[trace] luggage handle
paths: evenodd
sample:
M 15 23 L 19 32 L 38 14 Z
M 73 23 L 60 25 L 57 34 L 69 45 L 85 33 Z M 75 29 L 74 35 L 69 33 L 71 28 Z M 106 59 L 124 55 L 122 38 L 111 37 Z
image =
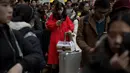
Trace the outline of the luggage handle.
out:
M 69 36 L 68 32 L 65 32 L 64 37 L 64 41 L 67 41 L 67 38 L 66 37 L 68 36 L 70 41 L 73 41 L 72 36 L 72 32 Z
M 71 42 L 72 41 L 73 41 L 72 35 L 73 37 L 72 32 L 69 36 L 68 33 L 69 32 L 65 32 L 64 37 L 64 42 L 68 41 L 67 40 L 66 38 L 68 35 Z M 72 52 L 80 52 L 78 49 L 77 51 L 75 46 L 75 50 Z M 70 51 L 70 53 L 71 53 L 71 52 Z

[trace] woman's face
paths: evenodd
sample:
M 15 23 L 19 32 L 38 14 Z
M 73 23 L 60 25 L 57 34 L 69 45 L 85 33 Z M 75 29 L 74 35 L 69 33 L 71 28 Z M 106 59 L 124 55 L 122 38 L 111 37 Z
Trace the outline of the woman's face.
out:
M 67 4 L 68 7 L 71 7 L 72 3 L 71 1 L 68 1 Z
M 120 45 L 122 44 L 124 33 L 130 32 L 130 26 L 124 22 L 122 21 L 116 21 L 112 23 L 108 32 L 108 40 L 111 51 L 115 53 L 119 52 L 119 48 L 122 47 Z
M 87 11 L 91 8 L 90 7 L 88 3 L 86 3 L 84 7 L 84 10 Z
M 36 1 L 32 1 L 32 5 L 35 6 L 36 6 Z
M 2 24 L 10 22 L 10 21 L 12 17 L 13 10 L 10 4 L 6 3 L 2 2 L 4 3 L 0 3 L 0 23 Z
M 62 15 L 62 14 L 64 10 L 64 8 L 62 7 L 58 10 L 58 14 L 61 15 Z

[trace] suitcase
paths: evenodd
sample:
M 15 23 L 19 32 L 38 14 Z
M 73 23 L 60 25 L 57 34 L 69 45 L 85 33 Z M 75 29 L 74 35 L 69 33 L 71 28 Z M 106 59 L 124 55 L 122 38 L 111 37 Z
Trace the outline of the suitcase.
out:
M 59 55 L 59 73 L 79 73 L 80 66 L 81 56 L 81 52 L 61 52 Z

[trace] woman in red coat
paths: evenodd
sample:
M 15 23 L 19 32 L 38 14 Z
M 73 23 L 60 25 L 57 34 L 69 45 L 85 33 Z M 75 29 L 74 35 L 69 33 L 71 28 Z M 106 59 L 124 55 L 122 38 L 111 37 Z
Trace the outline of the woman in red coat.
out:
M 72 32 L 74 28 L 74 25 L 70 19 L 66 14 L 66 10 L 64 5 L 62 3 L 58 2 L 57 4 L 56 2 L 55 8 L 53 13 L 48 20 L 46 24 L 48 29 L 51 31 L 50 45 L 49 48 L 48 60 L 48 64 L 54 64 L 52 65 L 57 64 L 59 64 L 59 58 L 58 60 L 59 52 L 58 54 L 56 46 L 58 42 L 59 41 L 63 41 L 64 39 L 64 33 L 67 32 Z

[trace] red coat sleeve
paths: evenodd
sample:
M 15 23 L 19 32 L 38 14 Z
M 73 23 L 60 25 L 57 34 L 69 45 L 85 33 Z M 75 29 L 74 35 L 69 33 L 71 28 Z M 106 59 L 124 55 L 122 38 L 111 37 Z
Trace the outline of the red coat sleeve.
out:
M 53 19 L 53 15 L 51 15 L 47 21 L 46 24 L 47 28 L 52 31 L 56 29 L 57 29 L 56 22 L 58 20 Z
M 67 15 L 67 23 L 69 26 L 69 28 L 72 32 L 74 29 L 74 24 L 73 23 Z

